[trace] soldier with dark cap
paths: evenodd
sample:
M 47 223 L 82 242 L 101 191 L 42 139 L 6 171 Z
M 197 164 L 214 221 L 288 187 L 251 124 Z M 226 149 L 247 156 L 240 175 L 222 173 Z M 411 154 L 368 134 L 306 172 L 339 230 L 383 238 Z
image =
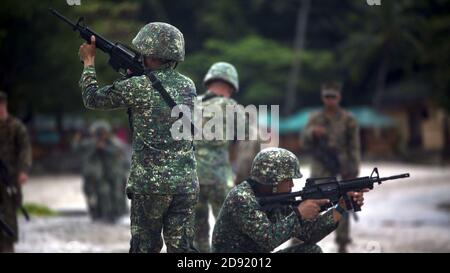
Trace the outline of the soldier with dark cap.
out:
M 360 150 L 359 127 L 356 120 L 353 115 L 340 107 L 341 95 L 341 87 L 340 83 L 334 82 L 329 82 L 322 85 L 321 94 L 321 98 L 324 105 L 323 109 L 311 115 L 303 133 L 303 140 L 304 148 L 312 153 L 311 177 L 323 177 L 336 176 L 340 175 L 344 179 L 351 179 L 357 177 L 359 172 L 360 158 Z M 336 237 L 339 252 L 347 252 L 347 245 L 351 242 L 349 234 L 349 219 L 344 219 L 340 224 L 337 230 Z
M 1 171 L 0 180 L 0 217 L 14 232 L 13 236 L 9 236 L 4 232 L 0 231 L 0 252 L 14 252 L 14 243 L 18 241 L 18 234 L 17 211 L 22 202 L 22 194 L 21 187 L 25 184 L 28 179 L 28 175 L 31 165 L 31 146 L 26 127 L 19 120 L 8 113 L 7 102 L 7 95 L 0 91 L 0 167 Z
M 321 248 L 315 244 L 333 231 L 346 213 L 345 201 L 342 199 L 337 207 L 329 210 L 320 216 L 319 212 L 321 205 L 324 205 L 330 201 L 326 199 L 316 200 L 304 200 L 296 207 L 287 205 L 268 211 L 263 210 L 256 197 L 290 192 L 293 186 L 293 179 L 302 178 L 298 159 L 294 154 L 287 150 L 279 148 L 266 148 L 259 152 L 254 159 L 251 169 L 250 178 L 233 188 L 227 197 L 221 210 L 213 232 L 213 252 L 240 252 L 255 253 L 270 252 L 291 238 L 297 238 L 304 243 L 289 248 L 281 251 L 298 253 L 311 252 L 321 252 Z M 363 193 L 352 192 L 349 194 L 358 204 L 363 205 Z
M 94 66 L 95 60 L 95 38 L 92 37 L 91 43 L 81 45 L 79 55 L 85 66 L 80 80 L 83 102 L 87 108 L 100 110 L 131 109 L 132 131 L 132 163 L 126 191 L 131 201 L 131 243 L 130 252 L 160 252 L 163 246 L 162 231 L 168 252 L 196 252 L 193 245 L 194 233 L 194 212 L 198 198 L 199 185 L 195 165 L 195 159 L 192 141 L 188 139 L 179 140 L 172 137 L 171 127 L 179 118 L 171 116 L 172 110 L 165 102 L 163 98 L 155 88 L 147 75 L 135 76 L 119 80 L 110 85 L 99 87 Z M 176 71 L 177 64 L 185 59 L 185 47 L 183 34 L 174 26 L 159 22 L 146 24 L 132 41 L 134 48 L 141 54 L 143 67 L 153 73 L 177 104 L 189 107 L 192 114 L 196 90 L 192 80 Z

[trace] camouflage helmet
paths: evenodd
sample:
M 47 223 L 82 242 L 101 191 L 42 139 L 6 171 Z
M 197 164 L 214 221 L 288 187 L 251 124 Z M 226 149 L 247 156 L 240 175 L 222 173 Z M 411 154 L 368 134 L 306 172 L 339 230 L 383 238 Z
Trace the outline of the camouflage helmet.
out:
M 170 60 L 180 62 L 184 60 L 185 52 L 185 43 L 183 35 L 180 30 L 170 24 L 159 22 L 154 22 L 146 25 L 141 29 L 132 41 L 133 45 L 139 53 L 145 56 L 150 56 L 166 60 Z
M 101 132 L 105 132 L 109 134 L 111 131 L 111 127 L 109 123 L 107 121 L 103 120 L 100 120 L 93 122 L 92 125 L 91 124 L 90 129 L 91 134 L 96 135 L 100 133 Z
M 238 74 L 236 69 L 232 64 L 225 62 L 217 62 L 212 65 L 205 76 L 203 82 L 205 85 L 209 82 L 213 80 L 222 80 L 228 83 L 233 87 L 235 92 L 238 92 L 239 87 L 238 78 Z
M 250 178 L 262 184 L 269 185 L 275 185 L 287 179 L 293 179 L 302 177 L 300 170 L 299 162 L 296 156 L 291 152 L 285 149 L 279 148 L 267 148 L 262 150 L 258 153 L 253 161 L 250 173 Z

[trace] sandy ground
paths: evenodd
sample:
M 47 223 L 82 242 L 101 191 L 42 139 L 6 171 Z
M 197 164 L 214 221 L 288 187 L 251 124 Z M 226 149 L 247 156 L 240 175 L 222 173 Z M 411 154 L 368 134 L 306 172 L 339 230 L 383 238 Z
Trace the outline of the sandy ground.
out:
M 370 175 L 372 167 L 379 167 L 381 177 L 406 172 L 411 173 L 411 178 L 384 183 L 380 186 L 376 185 L 374 190 L 366 195 L 366 204 L 359 214 L 359 222 L 352 222 L 352 234 L 353 242 L 348 249 L 352 252 L 450 252 L 450 168 L 376 162 L 364 163 L 360 175 Z M 24 188 L 24 201 L 45 205 L 61 213 L 61 216 L 51 217 L 33 217 L 30 223 L 20 218 L 21 229 L 20 234 L 21 240 L 16 246 L 17 252 L 127 252 L 129 248 L 129 217 L 124 217 L 116 226 L 99 223 L 92 223 L 86 214 L 86 207 L 81 188 L 81 178 L 77 176 L 47 176 L 43 177 L 33 177 Z M 333 233 L 319 243 L 325 252 L 336 252 Z M 297 181 L 295 189 L 300 190 L 304 183 L 304 179 Z M 309 177 L 307 167 L 303 171 L 305 177 Z M 215 223 L 212 215 L 209 223 Z

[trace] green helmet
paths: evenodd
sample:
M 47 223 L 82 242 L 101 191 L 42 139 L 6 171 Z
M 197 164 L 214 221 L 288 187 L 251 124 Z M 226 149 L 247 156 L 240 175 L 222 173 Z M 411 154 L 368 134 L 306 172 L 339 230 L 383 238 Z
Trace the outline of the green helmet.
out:
M 185 43 L 183 35 L 177 28 L 167 23 L 155 22 L 146 25 L 141 29 L 132 42 L 133 45 L 139 53 L 145 56 L 150 56 L 166 60 L 170 60 L 180 62 L 184 60 L 185 52 Z
M 275 185 L 287 179 L 293 179 L 302 177 L 300 170 L 299 162 L 296 156 L 291 152 L 285 149 L 279 148 L 267 148 L 262 150 L 258 153 L 253 161 L 250 173 L 250 178 L 262 184 L 269 185 Z
M 212 65 L 205 76 L 203 83 L 206 85 L 209 82 L 213 80 L 222 80 L 228 83 L 232 86 L 234 87 L 235 92 L 237 92 L 239 88 L 238 78 L 238 74 L 236 69 L 232 64 L 224 62 L 217 62 Z

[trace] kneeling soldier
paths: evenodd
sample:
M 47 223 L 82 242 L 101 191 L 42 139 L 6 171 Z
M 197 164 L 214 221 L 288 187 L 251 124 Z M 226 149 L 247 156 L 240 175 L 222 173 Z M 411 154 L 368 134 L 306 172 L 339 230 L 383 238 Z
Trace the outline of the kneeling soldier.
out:
M 293 186 L 293 179 L 302 177 L 298 160 L 294 154 L 287 150 L 279 148 L 267 148 L 258 153 L 253 162 L 249 179 L 233 188 L 227 197 L 219 214 L 213 233 L 213 252 L 270 252 L 291 238 L 297 238 L 304 243 L 284 250 L 282 252 L 321 252 L 321 248 L 315 244 L 335 230 L 340 220 L 344 217 L 346 209 L 344 200 L 340 201 L 338 206 L 320 215 L 320 207 L 330 201 L 326 199 L 316 200 L 305 200 L 296 207 L 288 205 L 269 211 L 263 211 L 256 197 L 273 194 L 290 192 Z M 348 195 L 361 205 L 363 205 L 363 192 L 353 192 Z

